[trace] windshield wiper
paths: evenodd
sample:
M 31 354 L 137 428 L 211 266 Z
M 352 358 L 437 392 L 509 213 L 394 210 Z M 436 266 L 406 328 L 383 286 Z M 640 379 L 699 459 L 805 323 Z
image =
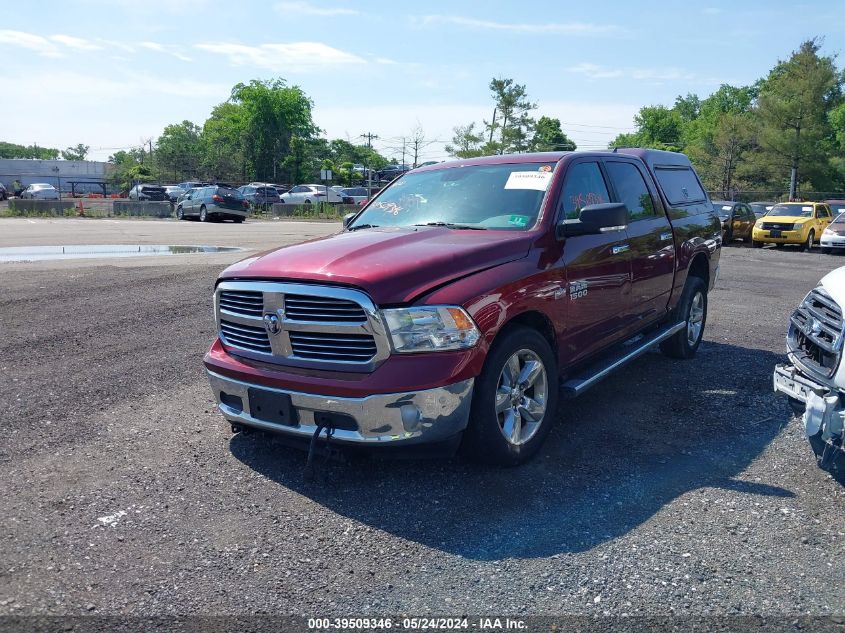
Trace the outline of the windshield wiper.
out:
M 363 224 L 361 225 L 357 225 L 350 227 L 347 228 L 347 231 L 353 231 L 361 229 L 372 228 L 376 228 L 380 225 L 367 224 Z
M 439 221 L 440 222 L 431 222 L 419 224 L 415 224 L 414 226 L 441 226 L 452 229 L 459 230 L 486 230 L 486 227 L 475 226 L 463 224 L 451 223 Z

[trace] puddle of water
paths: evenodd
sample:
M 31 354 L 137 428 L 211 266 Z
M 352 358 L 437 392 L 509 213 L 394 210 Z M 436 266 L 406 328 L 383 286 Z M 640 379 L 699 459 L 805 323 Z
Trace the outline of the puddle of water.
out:
M 242 251 L 242 248 L 199 245 L 69 245 L 65 246 L 40 246 L 0 247 L 0 262 L 22 262 L 90 258 L 113 258 L 203 253 L 221 253 Z

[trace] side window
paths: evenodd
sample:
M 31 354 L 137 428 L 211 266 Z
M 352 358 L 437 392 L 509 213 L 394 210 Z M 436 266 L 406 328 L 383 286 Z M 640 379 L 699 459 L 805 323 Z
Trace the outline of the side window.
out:
M 756 216 L 752 208 L 748 205 L 743 205 L 745 210 L 745 214 L 746 218 L 752 222 L 756 221 Z
M 687 167 L 656 167 L 655 175 L 670 205 L 682 205 L 705 201 L 707 198 L 696 177 L 692 170 Z
M 624 203 L 628 209 L 630 222 L 654 217 L 655 213 L 653 201 L 643 178 L 636 166 L 630 163 L 609 161 L 606 165 L 609 176 L 619 198 L 620 202 Z
M 559 206 L 559 219 L 577 219 L 582 208 L 588 205 L 606 203 L 610 201 L 609 193 L 599 166 L 597 162 L 583 162 L 572 166 L 568 171 L 561 195 Z

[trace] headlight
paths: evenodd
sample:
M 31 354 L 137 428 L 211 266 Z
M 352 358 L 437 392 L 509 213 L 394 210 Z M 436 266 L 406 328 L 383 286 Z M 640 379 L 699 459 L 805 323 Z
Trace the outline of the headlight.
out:
M 480 332 L 471 318 L 464 309 L 456 306 L 423 306 L 408 308 L 383 310 L 382 314 L 393 343 L 393 347 L 396 352 L 416 352 L 454 350 L 472 347 L 480 337 Z
M 799 223 L 794 223 L 792 229 L 798 231 L 802 230 L 804 226 L 804 223 L 802 222 L 797 222 Z

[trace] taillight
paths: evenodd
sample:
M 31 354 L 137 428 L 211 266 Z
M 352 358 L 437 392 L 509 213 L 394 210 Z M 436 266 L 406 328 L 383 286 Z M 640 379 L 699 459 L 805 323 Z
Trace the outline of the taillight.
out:
M 219 203 L 224 201 L 223 197 L 217 194 L 215 194 L 212 196 L 212 200 Z
M 242 203 L 243 207 L 247 209 L 249 208 L 249 203 L 247 200 L 243 200 Z

